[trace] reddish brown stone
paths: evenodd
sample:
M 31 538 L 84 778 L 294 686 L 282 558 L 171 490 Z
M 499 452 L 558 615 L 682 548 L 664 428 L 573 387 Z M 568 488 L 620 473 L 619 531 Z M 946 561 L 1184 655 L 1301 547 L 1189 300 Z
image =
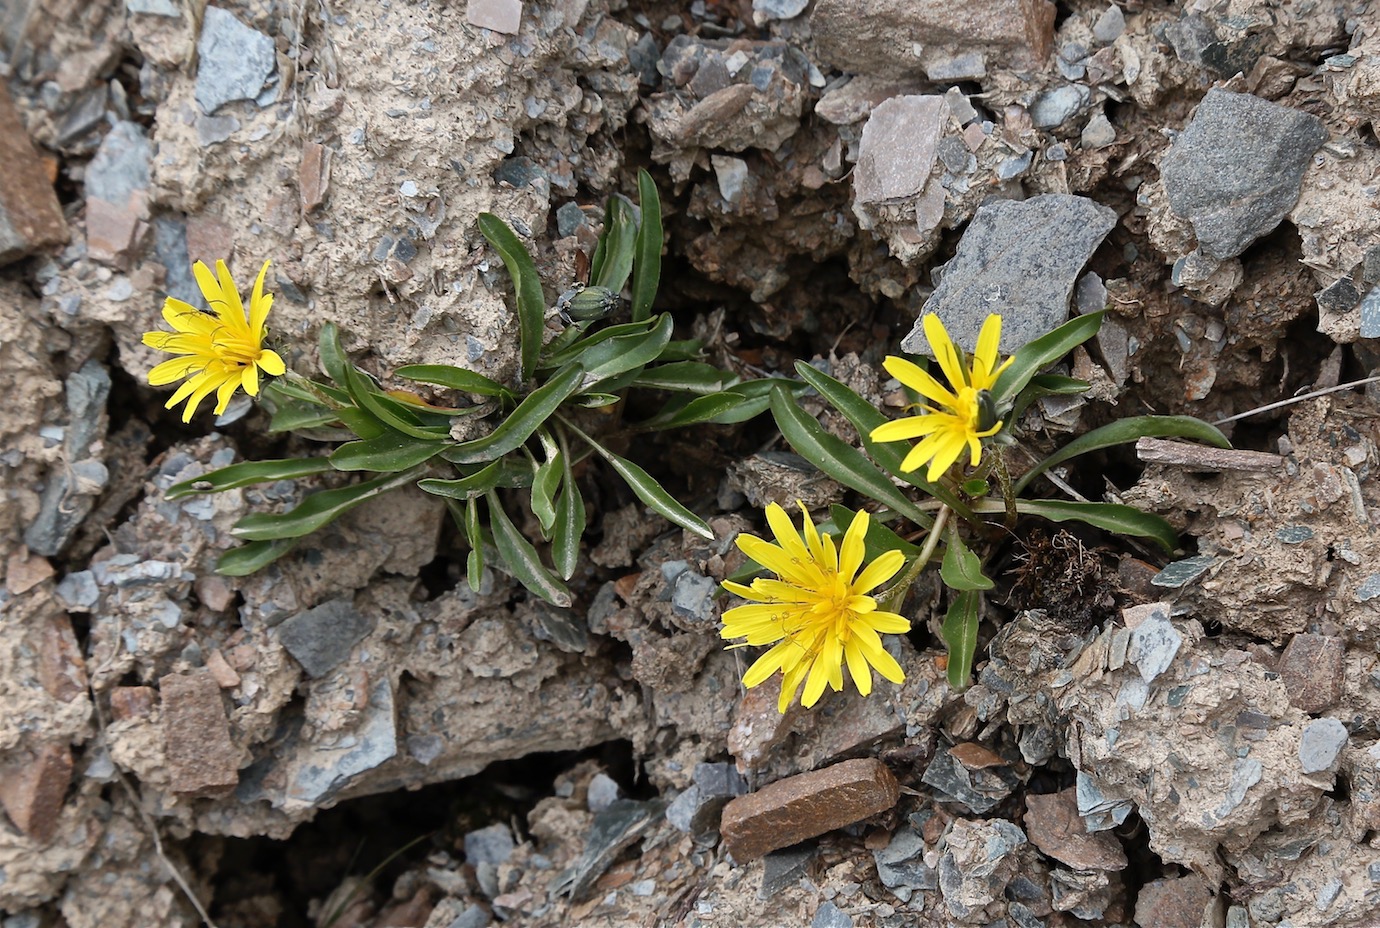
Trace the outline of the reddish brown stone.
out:
M 232 689 L 240 685 L 241 678 L 218 649 L 213 649 L 206 655 L 206 666 L 220 687 L 224 689 Z
M 309 212 L 323 204 L 329 184 L 330 160 L 331 151 L 319 143 L 308 141 L 303 146 L 301 161 L 299 167 L 299 188 L 303 212 Z
M 955 745 L 948 750 L 951 756 L 969 770 L 977 770 L 995 767 L 1004 767 L 1009 765 L 1006 760 L 988 748 L 976 742 L 964 742 Z
M 55 834 L 73 768 L 70 748 L 64 744 L 45 744 L 34 753 L 26 753 L 0 771 L 0 802 L 11 820 L 26 836 L 41 844 L 47 844 Z
M 0 164 L 5 168 L 0 182 L 0 264 L 7 263 L 49 246 L 65 243 L 68 239 L 68 230 L 51 182 L 47 178 L 45 167 L 34 148 L 6 86 L 0 86 Z
M 1027 809 L 1024 820 L 1030 841 L 1043 853 L 1077 870 L 1120 870 L 1127 867 L 1128 861 L 1122 846 L 1109 831 L 1088 833 L 1083 819 L 1078 812 L 1075 788 L 1069 788 L 1059 793 L 1049 794 L 1030 794 L 1026 796 Z
M 43 627 L 41 644 L 37 669 L 39 680 L 45 691 L 56 700 L 66 703 L 83 696 L 87 690 L 88 681 L 83 657 L 71 624 L 70 616 L 66 612 L 54 611 Z
M 1341 698 L 1343 687 L 1345 651 L 1344 643 L 1341 638 L 1310 634 L 1295 634 L 1279 659 L 1278 669 L 1290 701 L 1294 706 L 1307 713 L 1319 713 L 1333 706 Z
M 53 575 L 55 571 L 47 558 L 31 553 L 22 546 L 11 554 L 6 563 L 6 577 L 5 584 L 10 593 L 19 595 L 28 591 Z
M 172 778 L 173 792 L 186 795 L 225 795 L 238 784 L 238 755 L 232 744 L 219 686 L 209 670 L 201 668 L 184 674 L 170 674 L 162 677 L 159 684 L 163 703 L 163 723 L 167 758 Z
M 112 718 L 117 721 L 122 721 L 147 717 L 152 711 L 154 703 L 154 689 L 146 686 L 122 686 L 113 688 L 110 694 L 110 706 Z
M 135 191 L 124 204 L 113 204 L 95 197 L 88 197 L 86 201 L 86 230 L 88 253 L 93 259 L 114 267 L 127 269 L 148 231 L 146 199 L 142 191 Z
M 854 823 L 894 807 L 899 797 L 899 786 L 888 768 L 879 760 L 868 758 L 846 761 L 829 767 L 780 780 L 750 794 L 733 799 L 724 809 L 720 830 L 727 849 L 739 863 L 758 858 L 770 852 Z
M 1141 928 L 1198 928 L 1202 925 L 1222 924 L 1222 913 L 1212 911 L 1220 908 L 1220 903 L 1202 876 L 1189 874 L 1182 877 L 1160 879 L 1147 884 L 1140 890 L 1135 907 L 1135 924 Z
M 193 263 L 199 260 L 204 262 L 214 270 L 216 260 L 224 260 L 229 264 L 234 246 L 234 230 L 229 224 L 213 216 L 193 214 L 188 217 L 186 230 L 188 256 Z

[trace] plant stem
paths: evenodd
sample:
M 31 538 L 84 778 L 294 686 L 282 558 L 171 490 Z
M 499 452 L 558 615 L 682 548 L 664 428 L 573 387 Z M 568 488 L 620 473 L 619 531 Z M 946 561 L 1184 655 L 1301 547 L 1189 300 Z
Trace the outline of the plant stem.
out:
M 907 591 L 933 556 L 952 509 L 947 506 L 941 506 L 922 548 L 910 566 L 898 581 L 878 597 L 878 608 L 883 611 L 894 612 L 900 607 Z

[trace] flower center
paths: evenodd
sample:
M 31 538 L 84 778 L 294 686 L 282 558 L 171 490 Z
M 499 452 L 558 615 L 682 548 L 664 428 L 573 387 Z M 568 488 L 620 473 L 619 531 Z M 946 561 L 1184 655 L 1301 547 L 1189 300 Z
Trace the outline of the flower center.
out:
M 225 363 L 243 367 L 251 365 L 258 361 L 262 353 L 262 348 L 257 342 L 248 339 L 218 335 L 213 340 L 213 345 L 221 359 Z

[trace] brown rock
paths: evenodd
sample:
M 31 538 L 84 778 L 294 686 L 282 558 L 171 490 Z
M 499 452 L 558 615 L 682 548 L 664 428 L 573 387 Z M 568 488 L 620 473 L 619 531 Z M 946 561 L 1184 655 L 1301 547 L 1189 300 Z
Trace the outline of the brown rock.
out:
M 229 224 L 213 216 L 194 214 L 188 217 L 186 230 L 188 255 L 191 262 L 202 261 L 214 269 L 215 261 L 219 259 L 230 262 L 234 245 L 234 230 Z M 257 275 L 257 267 L 252 272 Z
M 750 861 L 773 851 L 851 824 L 894 807 L 899 797 L 899 786 L 888 768 L 878 760 L 870 758 L 852 760 L 778 781 L 750 794 L 733 799 L 724 809 L 720 829 L 726 848 L 739 863 Z
M 1202 925 L 1221 924 L 1223 916 L 1219 910 L 1221 905 L 1204 878 L 1196 873 L 1181 877 L 1156 880 L 1142 887 L 1136 901 L 1135 912 L 1135 924 L 1141 928 L 1198 928 Z
M 163 722 L 166 750 L 174 792 L 191 795 L 224 795 L 238 784 L 238 755 L 232 744 L 219 686 L 209 669 L 201 668 L 184 674 L 169 674 L 161 678 L 159 685 L 163 702 Z
M 299 188 L 301 199 L 302 211 L 308 212 L 320 206 L 324 201 L 329 182 L 330 160 L 331 151 L 319 143 L 309 141 L 304 143 L 299 168 Z
M 0 182 L 0 264 L 7 263 L 46 247 L 68 241 L 68 230 L 59 204 L 43 163 L 32 144 L 6 87 L 0 85 L 0 164 L 5 166 Z
M 30 553 L 26 548 L 21 546 L 18 550 L 14 551 L 7 560 L 5 585 L 11 594 L 19 595 L 28 591 L 54 574 L 54 569 L 47 558 Z
M 1078 812 L 1075 788 L 1070 788 L 1055 794 L 1030 794 L 1026 796 L 1027 809 L 1024 820 L 1028 837 L 1040 851 L 1076 870 L 1097 870 L 1112 871 L 1127 868 L 1128 861 L 1123 848 L 1114 836 L 1105 831 L 1088 833 L 1084 821 Z
M 146 686 L 121 686 L 110 690 L 110 706 L 112 717 L 116 722 L 147 717 L 152 711 L 154 703 L 154 689 Z
M 241 679 L 239 675 L 228 662 L 219 649 L 213 649 L 206 655 L 206 666 L 218 684 L 223 689 L 232 689 L 240 685 Z
M 949 750 L 949 754 L 966 768 L 970 770 L 979 770 L 994 767 L 1007 767 L 1009 762 L 988 748 L 976 742 L 964 742 L 953 746 Z
M 66 703 L 85 695 L 88 681 L 83 657 L 71 624 L 70 616 L 66 612 L 54 611 L 44 626 L 37 670 L 40 683 L 46 692 L 56 700 Z
M 146 197 L 141 191 L 135 191 L 124 204 L 113 204 L 96 197 L 88 197 L 86 201 L 86 231 L 88 252 L 93 259 L 114 267 L 127 269 L 148 231 Z
M 0 802 L 13 823 L 28 837 L 41 844 L 49 843 L 55 833 L 73 768 L 70 748 L 64 744 L 45 744 L 34 753 L 27 753 L 0 771 Z
M 1310 634 L 1295 634 L 1279 659 L 1278 669 L 1292 705 L 1307 713 L 1319 713 L 1334 705 L 1342 695 L 1344 672 L 1345 646 L 1341 638 Z
M 746 691 L 737 706 L 732 727 L 727 734 L 727 749 L 735 759 L 738 772 L 745 773 L 759 768 L 771 754 L 792 731 L 794 720 L 803 711 L 796 700 L 783 715 L 778 710 L 781 676 L 775 675 L 758 686 Z

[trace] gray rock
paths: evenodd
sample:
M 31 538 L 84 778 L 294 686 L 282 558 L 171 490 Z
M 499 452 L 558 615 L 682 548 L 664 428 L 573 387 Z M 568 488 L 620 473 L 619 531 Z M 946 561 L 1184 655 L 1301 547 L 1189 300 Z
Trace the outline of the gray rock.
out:
M 1336 719 L 1328 718 L 1312 721 L 1306 726 L 1300 740 L 1298 754 L 1303 773 L 1317 773 L 1331 769 L 1340 755 L 1342 748 L 1346 745 L 1349 735 L 1345 725 Z
M 195 100 L 204 113 L 210 115 L 227 103 L 243 100 L 253 100 L 260 95 L 276 67 L 276 54 L 273 40 L 242 22 L 230 12 L 219 7 L 208 6 L 205 10 L 201 33 L 197 47 L 199 61 L 195 89 Z
M 692 570 L 686 570 L 675 578 L 672 587 L 672 609 L 676 616 L 695 626 L 718 621 L 719 611 L 716 606 L 715 599 L 719 590 L 718 584 L 711 578 Z
M 1051 129 L 1059 126 L 1087 108 L 1091 100 L 1091 90 L 1085 84 L 1068 84 L 1040 94 L 1030 108 L 1030 117 L 1037 128 Z
M 749 178 L 747 163 L 741 158 L 711 154 L 711 163 L 715 172 L 720 195 L 727 203 L 732 204 L 738 201 Z
M 944 267 L 942 279 L 924 306 L 922 313 L 937 312 L 955 341 L 969 351 L 974 347 L 981 326 L 991 312 L 1003 316 L 1002 353 L 1008 355 L 1067 320 L 1070 295 L 1085 264 L 1116 222 L 1116 212 L 1085 197 L 1046 193 L 1024 201 L 997 200 L 980 207 L 959 243 L 955 257 Z M 901 344 L 902 350 L 919 354 L 930 354 L 920 319 Z
M 93 444 L 104 435 L 107 423 L 105 408 L 111 385 L 110 375 L 100 363 L 92 358 L 66 380 L 65 398 L 69 419 L 64 435 L 63 464 L 51 471 L 40 500 L 40 511 L 25 532 L 25 543 L 32 552 L 49 557 L 57 555 L 68 543 L 79 526 L 93 508 L 97 497 L 110 479 L 104 462 L 90 457 Z
M 489 915 L 480 905 L 473 905 L 466 908 L 458 917 L 451 921 L 447 928 L 487 928 L 493 923 Z
M 1152 585 L 1167 588 L 1180 588 L 1203 576 L 1217 560 L 1211 555 L 1197 555 L 1170 563 L 1151 579 Z
M 106 134 L 86 170 L 85 181 L 86 194 L 113 204 L 125 204 L 136 191 L 146 191 L 149 185 L 152 148 L 142 127 L 132 122 L 120 121 Z
M 100 589 L 91 570 L 84 570 L 67 574 L 56 586 L 55 593 L 69 611 L 87 612 L 99 602 Z
M 599 773 L 592 778 L 588 787 L 587 804 L 590 811 L 596 813 L 604 811 L 615 801 L 622 797 L 621 788 L 615 780 L 603 773 Z
M 831 901 L 826 901 L 819 906 L 810 924 L 810 928 L 853 928 L 854 923 L 852 918 Z
M 911 826 L 903 826 L 893 834 L 888 845 L 873 852 L 878 877 L 884 886 L 893 889 L 904 887 L 913 890 L 935 889 L 938 884 L 936 871 L 925 863 L 923 857 L 926 847 L 920 834 Z
M 561 206 L 556 212 L 558 235 L 562 238 L 573 235 L 582 227 L 587 224 L 588 218 L 579 205 L 572 201 Z
M 374 620 L 359 613 L 349 599 L 336 599 L 296 614 L 284 620 L 278 629 L 281 642 L 304 669 L 311 678 L 321 677 L 346 659 L 355 645 L 370 633 L 374 626 Z
M 817 849 L 813 843 L 807 843 L 776 851 L 763 858 L 763 875 L 757 898 L 763 900 L 769 899 L 788 886 L 795 884 L 805 872 L 808 864 Z
M 694 837 L 703 838 L 717 834 L 722 810 L 729 800 L 747 792 L 746 782 L 733 765 L 726 763 L 699 763 L 694 770 L 694 783 L 679 795 L 667 808 L 666 817 L 675 828 Z
M 287 797 L 293 800 L 318 805 L 347 786 L 355 777 L 384 763 L 397 755 L 396 708 L 391 684 L 387 678 L 377 681 L 371 690 L 358 727 L 349 735 L 332 744 L 311 745 L 295 759 L 289 778 Z
M 152 220 L 154 249 L 157 259 L 166 269 L 164 288 L 166 295 L 182 300 L 197 308 L 206 309 L 205 302 L 191 270 L 191 262 L 188 251 L 185 221 L 170 215 L 160 215 Z
M 943 798 L 961 803 L 977 814 L 984 814 L 994 808 L 1008 796 L 1018 783 L 1018 777 L 1008 769 L 1000 767 L 978 770 L 969 770 L 950 754 L 949 748 L 938 750 L 922 776 L 922 781 L 944 794 Z
M 1093 35 L 1096 40 L 1104 44 L 1111 44 L 1124 32 L 1126 24 L 1123 12 L 1119 6 L 1112 4 L 1103 12 L 1094 25 L 1093 30 Z
M 697 763 L 693 773 L 694 783 L 706 797 L 730 799 L 747 793 L 747 783 L 733 764 L 725 762 L 719 763 Z
M 1162 159 L 1161 173 L 1172 211 L 1191 222 L 1198 240 L 1198 252 L 1218 262 L 1241 254 L 1255 239 L 1272 231 L 1298 200 L 1303 176 L 1314 152 L 1327 140 L 1327 132 L 1318 117 L 1252 96 L 1213 89 L 1204 97 L 1194 117 Z
M 499 823 L 466 833 L 463 840 L 466 861 L 474 865 L 481 863 L 488 863 L 496 866 L 507 862 L 516 847 L 512 832 L 506 824 Z
M 1183 641 L 1183 637 L 1173 626 L 1165 612 L 1159 610 L 1144 620 L 1131 632 L 1126 658 L 1137 666 L 1142 678 L 1148 684 L 1170 667 Z
M 854 197 L 857 204 L 869 204 L 915 196 L 925 188 L 936 158 L 938 142 L 944 130 L 949 111 L 944 97 L 935 95 L 907 95 L 890 98 L 873 109 L 863 129 L 854 179 Z
M 171 0 L 125 0 L 126 10 L 130 13 L 152 15 L 174 18 L 181 18 L 181 12 Z
M 1360 320 L 1359 335 L 1363 338 L 1375 338 L 1380 337 L 1380 286 L 1369 291 L 1360 302 Z
M 809 0 L 753 0 L 753 9 L 755 13 L 760 13 L 768 19 L 779 20 L 788 20 L 800 15 L 809 4 Z
M 1108 830 L 1123 823 L 1134 808 L 1131 800 L 1107 796 L 1096 781 L 1087 773 L 1081 770 L 1077 772 L 1075 782 L 1078 811 L 1083 817 L 1088 832 Z
M 580 899 L 623 850 L 647 832 L 665 811 L 665 803 L 660 801 L 642 802 L 625 799 L 620 799 L 610 805 L 608 809 L 595 815 L 581 855 L 570 868 L 554 881 L 553 890 L 559 893 L 568 892 L 573 900 Z
M 1097 113 L 1089 121 L 1081 134 L 1080 140 L 1082 145 L 1085 149 L 1099 149 L 1112 145 L 1116 139 L 1116 131 L 1104 113 Z
M 238 119 L 232 113 L 221 116 L 208 116 L 204 115 L 197 117 L 195 125 L 199 144 L 204 147 L 219 144 L 228 140 L 240 129 L 241 125 Z

